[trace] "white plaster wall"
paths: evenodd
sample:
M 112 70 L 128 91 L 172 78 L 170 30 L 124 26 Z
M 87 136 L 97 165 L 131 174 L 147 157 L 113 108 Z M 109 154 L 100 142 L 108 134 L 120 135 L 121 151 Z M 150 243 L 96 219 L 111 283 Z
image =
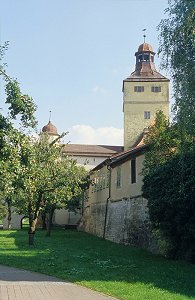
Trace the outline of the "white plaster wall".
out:
M 54 214 L 53 223 L 57 225 L 74 225 L 78 224 L 78 223 L 81 218 L 81 214 L 79 210 L 78 211 L 77 213 L 73 212 L 69 212 L 69 211 L 65 209 L 61 209 L 59 210 L 55 210 Z
M 141 189 L 142 187 L 143 182 L 142 167 L 143 169 L 144 154 L 141 155 L 136 157 L 136 181 L 135 183 L 131 183 L 131 160 L 129 160 L 120 165 L 121 169 L 121 186 L 117 187 L 116 183 L 117 175 L 117 167 L 116 167 L 112 169 L 111 182 L 111 199 L 115 201 L 116 200 L 121 199 L 125 197 L 129 198 L 130 197 L 136 197 L 141 195 L 142 193 Z
M 19 215 L 15 213 L 14 214 L 14 209 L 12 209 L 11 227 L 10 229 L 21 229 L 21 221 L 24 216 L 25 215 Z M 8 224 L 7 215 L 6 217 L 3 221 L 3 229 L 8 229 Z
M 102 162 L 107 158 L 103 157 L 97 157 L 93 156 L 95 157 L 89 156 L 73 156 L 73 160 L 74 158 L 77 162 L 77 165 L 82 166 L 84 166 L 86 170 L 90 170 Z

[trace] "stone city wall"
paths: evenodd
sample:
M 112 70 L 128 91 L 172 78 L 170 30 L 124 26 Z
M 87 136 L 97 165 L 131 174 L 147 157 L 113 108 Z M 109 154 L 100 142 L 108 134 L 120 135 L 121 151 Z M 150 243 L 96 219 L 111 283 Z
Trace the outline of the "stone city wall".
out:
M 111 199 L 108 203 L 107 218 L 106 227 L 105 238 L 111 241 L 128 245 L 137 246 L 147 249 L 153 252 L 158 252 L 157 247 L 151 232 L 150 227 L 149 217 L 148 213 L 147 200 L 141 196 L 137 196 L 132 198 L 125 198 L 113 201 Z M 85 208 L 84 212 L 82 226 L 83 224 L 83 230 L 103 238 L 104 227 L 105 221 L 106 203 L 97 203 L 95 204 L 91 204 Z

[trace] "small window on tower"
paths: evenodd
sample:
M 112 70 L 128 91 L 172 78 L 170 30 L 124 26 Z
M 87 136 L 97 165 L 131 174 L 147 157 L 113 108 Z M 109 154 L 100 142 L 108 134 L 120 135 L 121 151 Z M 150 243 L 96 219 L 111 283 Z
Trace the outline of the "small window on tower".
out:
M 149 61 L 149 54 L 144 54 L 144 61 Z
M 144 86 L 134 86 L 134 92 L 144 92 Z
M 142 54 L 138 55 L 138 62 L 141 62 L 142 60 Z
M 155 93 L 160 92 L 161 92 L 161 86 L 152 86 L 151 89 L 152 92 L 157 92 Z
M 144 119 L 150 119 L 150 111 L 144 111 Z

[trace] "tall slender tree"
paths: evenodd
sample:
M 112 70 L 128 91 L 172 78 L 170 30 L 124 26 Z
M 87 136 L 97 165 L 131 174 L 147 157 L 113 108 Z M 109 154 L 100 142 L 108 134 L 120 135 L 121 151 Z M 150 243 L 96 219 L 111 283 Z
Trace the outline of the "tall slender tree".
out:
M 159 53 L 162 54 L 162 67 L 165 69 L 169 69 L 172 77 L 173 85 L 173 95 L 175 102 L 173 109 L 175 116 L 174 121 L 177 122 L 181 138 L 181 152 L 188 150 L 193 149 L 194 145 L 195 119 L 195 90 L 194 86 L 195 80 L 195 9 L 194 0 L 168 0 L 168 7 L 166 10 L 167 17 L 161 21 L 158 28 L 160 32 L 160 40 Z
M 172 77 L 173 85 L 173 95 L 175 102 L 173 107 L 174 115 L 173 126 L 168 126 L 162 118 L 158 119 L 156 124 L 160 126 L 151 128 L 148 136 L 149 146 L 149 151 L 146 155 L 145 170 L 145 174 L 143 182 L 143 196 L 148 199 L 148 203 L 150 218 L 153 228 L 158 229 L 164 238 L 169 240 L 169 245 L 167 251 L 171 257 L 180 257 L 194 261 L 195 260 L 194 235 L 195 230 L 194 191 L 194 155 L 195 145 L 194 141 L 195 117 L 195 91 L 194 87 L 195 79 L 195 11 L 194 0 L 169 0 L 166 12 L 168 17 L 160 22 L 159 26 L 160 34 L 160 44 L 159 51 L 162 55 L 162 68 L 169 69 Z

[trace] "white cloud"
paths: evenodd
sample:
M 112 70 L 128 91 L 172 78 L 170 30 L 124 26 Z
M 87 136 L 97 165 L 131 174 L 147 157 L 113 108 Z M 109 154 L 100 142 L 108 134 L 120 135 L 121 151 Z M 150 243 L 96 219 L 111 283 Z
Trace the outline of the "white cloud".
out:
M 105 94 L 106 92 L 106 90 L 102 87 L 98 85 L 97 85 L 91 90 L 95 93 Z
M 94 128 L 88 125 L 84 125 L 80 124 L 82 125 L 76 125 L 72 126 L 69 130 L 69 133 L 67 137 L 70 142 L 71 143 L 86 144 L 117 145 L 123 145 L 123 129 L 113 128 L 115 127 L 110 127 Z

